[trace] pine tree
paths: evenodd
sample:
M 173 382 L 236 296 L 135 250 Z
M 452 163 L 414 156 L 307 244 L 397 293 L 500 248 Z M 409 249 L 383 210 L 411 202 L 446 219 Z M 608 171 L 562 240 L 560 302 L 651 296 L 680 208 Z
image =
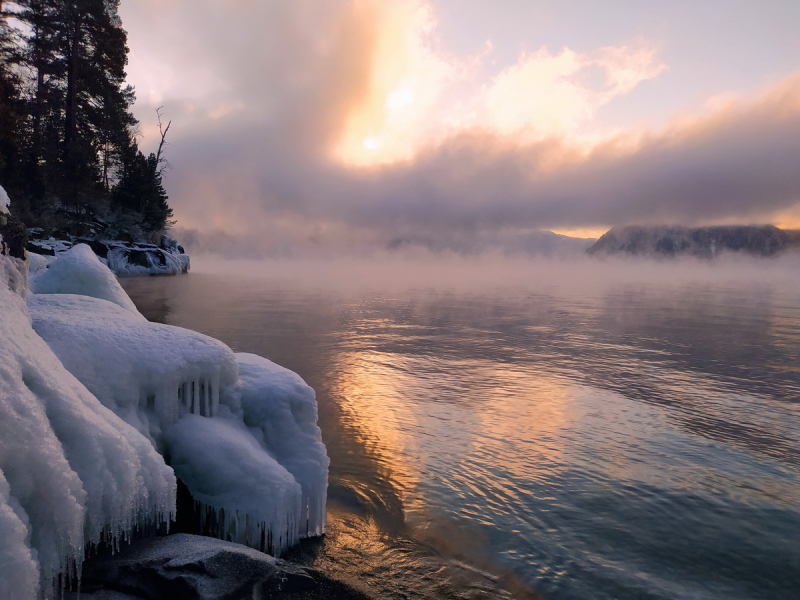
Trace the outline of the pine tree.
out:
M 21 81 L 13 69 L 13 65 L 17 62 L 19 56 L 14 38 L 14 32 L 8 24 L 8 13 L 4 11 L 3 2 L 0 0 L 0 174 L 12 173 L 19 163 L 22 146 L 21 142 L 22 102 L 20 91 Z M 3 177 L 0 182 L 13 191 L 16 182 L 9 177 Z
M 168 197 L 164 189 L 157 156 L 153 152 L 146 157 L 135 145 L 132 149 L 133 155 L 127 158 L 125 170 L 118 184 L 114 189 L 114 200 L 116 204 L 124 209 L 141 215 L 142 228 L 149 232 L 155 232 L 165 229 L 170 223 L 172 211 L 167 202 Z
M 15 197 L 27 202 L 26 220 L 32 225 L 62 219 L 77 232 L 79 222 L 99 212 L 127 210 L 130 219 L 146 232 L 163 228 L 171 216 L 161 178 L 159 155 L 147 158 L 138 150 L 133 133 L 137 121 L 129 111 L 135 99 L 133 87 L 125 84 L 127 56 L 127 36 L 118 14 L 119 0 L 17 0 L 14 16 L 25 25 L 15 35 L 20 41 L 12 53 L 4 51 L 14 34 L 3 19 L 0 42 L 4 57 L 13 55 L 20 69 L 0 67 L 0 91 L 9 90 L 0 101 L 0 128 L 10 114 L 15 117 L 14 126 L 0 130 L 0 184 L 16 179 Z M 136 190 L 144 195 L 135 199 Z M 10 109 L 15 100 L 16 113 Z

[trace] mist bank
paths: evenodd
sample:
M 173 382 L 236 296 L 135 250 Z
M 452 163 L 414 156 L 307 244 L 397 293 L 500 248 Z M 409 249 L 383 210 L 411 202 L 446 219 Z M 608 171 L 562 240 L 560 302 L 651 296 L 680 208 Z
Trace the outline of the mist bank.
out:
M 255 239 L 249 236 L 236 236 L 220 231 L 175 230 L 190 252 L 231 260 L 342 258 L 373 259 L 437 259 L 455 257 L 474 260 L 481 257 L 540 260 L 574 260 L 588 255 L 596 259 L 627 256 L 660 260 L 690 256 L 695 258 L 716 260 L 734 255 L 770 258 L 800 251 L 800 230 L 781 229 L 772 225 L 740 225 L 701 227 L 672 226 L 614 226 L 597 239 L 567 236 L 544 230 L 500 230 L 467 229 L 456 233 L 435 235 L 416 233 L 377 236 L 356 232 L 351 236 L 335 237 L 329 232 L 303 238 L 284 239 L 267 236 Z
M 192 277 L 214 277 L 222 285 L 235 285 L 243 279 L 264 279 L 271 287 L 278 286 L 318 293 L 334 292 L 353 296 L 372 291 L 386 292 L 416 290 L 438 293 L 461 292 L 480 294 L 501 289 L 538 293 L 544 291 L 571 296 L 599 287 L 620 286 L 650 287 L 695 285 L 700 286 L 759 286 L 800 291 L 800 253 L 793 252 L 767 259 L 737 254 L 722 255 L 712 261 L 686 256 L 662 261 L 645 256 L 624 256 L 594 257 L 583 254 L 572 257 L 529 257 L 487 253 L 476 256 L 465 256 L 450 252 L 426 253 L 386 253 L 367 256 L 313 256 L 286 258 L 231 259 L 209 254 L 193 255 Z
M 373 231 L 355 229 L 345 232 L 329 228 L 320 230 L 308 235 L 288 235 L 238 236 L 219 230 L 206 231 L 176 228 L 170 232 L 180 239 L 187 252 L 218 256 L 227 259 L 307 258 L 336 256 L 369 258 L 390 255 L 404 256 L 445 255 L 453 254 L 468 257 L 490 254 L 530 257 L 571 257 L 583 254 L 596 240 L 592 238 L 581 238 L 562 235 L 546 230 L 487 230 L 471 228 L 445 234 L 433 234 L 422 232 L 377 233 Z

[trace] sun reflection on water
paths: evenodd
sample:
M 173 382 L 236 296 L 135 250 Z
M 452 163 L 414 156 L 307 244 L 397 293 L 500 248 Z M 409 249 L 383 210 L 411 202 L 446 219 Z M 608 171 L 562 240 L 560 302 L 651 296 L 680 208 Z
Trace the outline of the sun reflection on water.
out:
M 534 598 L 538 588 L 549 598 L 714 597 L 780 597 L 800 583 L 796 540 L 800 532 L 800 404 L 796 364 L 800 358 L 800 308 L 795 291 L 716 284 L 613 284 L 564 291 L 554 284 L 519 291 L 469 292 L 438 288 L 358 295 L 340 294 L 264 279 L 225 282 L 196 277 L 126 282 L 128 289 L 149 285 L 150 317 L 217 335 L 237 350 L 261 353 L 300 373 L 317 390 L 323 434 L 331 457 L 328 536 L 316 545 L 309 559 L 315 566 L 380 597 L 449 598 Z

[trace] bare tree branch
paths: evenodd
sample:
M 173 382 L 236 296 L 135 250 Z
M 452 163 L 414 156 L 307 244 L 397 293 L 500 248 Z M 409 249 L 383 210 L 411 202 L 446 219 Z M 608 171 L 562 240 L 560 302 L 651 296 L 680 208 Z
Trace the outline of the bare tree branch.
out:
M 162 116 L 161 112 L 164 106 L 161 106 L 156 109 L 158 121 L 159 130 L 161 137 L 156 156 L 156 167 L 160 175 L 165 170 L 172 167 L 166 159 L 162 157 L 164 147 L 169 145 L 165 140 L 168 131 L 171 125 L 171 120 L 167 123 L 166 127 L 163 127 Z

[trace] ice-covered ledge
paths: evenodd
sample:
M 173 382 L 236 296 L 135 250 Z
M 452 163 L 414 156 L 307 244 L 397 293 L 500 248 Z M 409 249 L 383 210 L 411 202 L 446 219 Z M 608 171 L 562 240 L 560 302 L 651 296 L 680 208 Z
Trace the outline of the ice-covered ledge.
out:
M 207 516 L 211 534 L 277 554 L 300 538 L 324 533 L 328 459 L 318 426 L 315 394 L 296 374 L 254 355 L 237 355 L 219 341 L 185 329 L 148 322 L 139 314 L 112 274 L 88 247 L 79 245 L 59 257 L 49 267 L 32 273 L 26 305 L 23 273 L 28 262 L 0 256 L 0 474 L 0 597 L 33 598 L 40 592 L 49 597 L 55 575 L 79 568 L 85 543 L 96 543 L 102 535 L 119 539 L 141 524 L 162 522 L 174 515 L 176 475 L 182 479 Z

